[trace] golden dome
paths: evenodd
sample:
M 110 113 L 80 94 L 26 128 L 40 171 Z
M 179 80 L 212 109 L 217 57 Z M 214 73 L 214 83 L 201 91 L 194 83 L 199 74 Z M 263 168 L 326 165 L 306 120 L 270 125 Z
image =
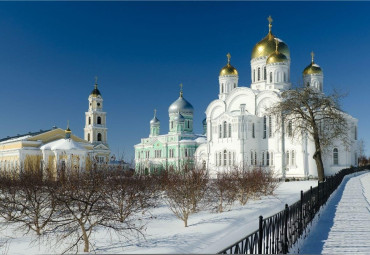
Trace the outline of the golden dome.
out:
M 228 61 L 227 65 L 222 68 L 220 72 L 219 76 L 234 75 L 238 75 L 238 71 L 231 65 L 230 64 L 230 60 L 231 56 L 229 52 L 227 55 Z
M 266 64 L 277 63 L 287 62 L 288 60 L 288 59 L 285 55 L 280 52 L 275 52 L 271 54 L 268 58 L 266 62 Z
M 321 74 L 323 73 L 321 67 L 315 63 L 314 62 L 314 54 L 315 53 L 311 52 L 312 59 L 311 64 L 306 67 L 303 72 L 303 75 L 317 74 Z
M 269 32 L 265 38 L 264 38 L 254 46 L 251 57 L 252 59 L 260 57 L 266 57 L 272 54 L 275 50 L 275 38 L 279 40 L 278 48 L 279 46 L 279 51 L 285 55 L 286 57 L 290 58 L 290 52 L 288 46 L 281 40 L 280 40 L 271 33 L 272 21 L 271 15 L 268 19 L 269 23 Z

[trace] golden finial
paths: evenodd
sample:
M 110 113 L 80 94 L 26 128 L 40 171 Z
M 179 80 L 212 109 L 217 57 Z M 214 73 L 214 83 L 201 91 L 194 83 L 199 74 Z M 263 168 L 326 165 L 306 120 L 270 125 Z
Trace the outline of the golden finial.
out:
M 228 59 L 228 65 L 230 65 L 231 54 L 229 53 L 226 55 Z
M 184 84 L 180 83 L 180 97 L 183 97 L 183 85 Z
M 271 16 L 271 14 L 267 19 L 269 23 L 269 33 L 271 33 L 272 24 L 273 20 Z
M 314 55 L 315 55 L 313 51 L 311 53 L 311 57 L 312 65 L 314 62 Z
M 278 53 L 278 45 L 279 43 L 277 38 L 273 38 L 275 39 L 275 43 L 276 47 L 275 52 Z
M 67 127 L 66 132 L 71 132 L 69 125 L 69 119 L 67 122 Z

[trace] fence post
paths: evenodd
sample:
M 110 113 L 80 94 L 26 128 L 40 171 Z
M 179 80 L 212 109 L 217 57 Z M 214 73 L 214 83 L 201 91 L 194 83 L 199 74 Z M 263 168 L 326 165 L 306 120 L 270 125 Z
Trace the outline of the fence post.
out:
M 263 216 L 261 216 L 263 215 L 259 216 L 259 232 L 258 247 L 258 254 L 262 254 L 262 249 L 263 233 Z
M 284 239 L 283 250 L 283 254 L 287 254 L 288 252 L 288 224 L 289 212 L 289 208 L 287 203 L 285 206 L 285 217 L 284 221 L 285 219 L 284 226 Z
M 300 207 L 300 222 L 299 231 L 299 235 L 301 235 L 303 231 L 303 190 L 301 190 L 301 194 Z

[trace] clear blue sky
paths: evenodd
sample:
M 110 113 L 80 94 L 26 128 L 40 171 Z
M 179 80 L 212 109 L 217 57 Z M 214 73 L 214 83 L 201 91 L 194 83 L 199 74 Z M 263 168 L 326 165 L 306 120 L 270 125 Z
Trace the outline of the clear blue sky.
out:
M 178 96 L 180 82 L 184 83 L 184 96 L 195 108 L 195 132 L 200 133 L 202 129 L 201 122 L 205 116 L 204 112 L 208 104 L 218 96 L 218 72 L 226 63 L 226 55 L 229 51 L 232 56 L 231 62 L 239 70 L 240 86 L 250 86 L 250 57 L 253 46 L 268 33 L 267 15 L 274 17 L 273 33 L 286 42 L 291 50 L 291 79 L 293 83 L 300 81 L 302 71 L 310 62 L 310 51 L 315 50 L 316 61 L 324 70 L 324 90 L 330 93 L 334 88 L 349 95 L 341 103 L 344 110 L 359 119 L 359 138 L 364 139 L 369 153 L 370 141 L 370 120 L 369 116 L 370 100 L 370 14 L 370 2 L 0 2 L 0 106 L 1 110 L 0 137 L 51 128 L 54 124 L 65 129 L 68 119 L 73 133 L 83 138 L 84 116 L 88 106 L 87 98 L 93 87 L 95 74 L 99 77 L 99 88 L 103 96 L 108 125 L 108 141 L 113 153 L 120 154 L 125 153 L 125 159 L 130 160 L 134 154 L 133 145 L 149 135 L 149 122 L 153 115 L 153 108 L 159 109 L 157 115 L 161 122 L 161 133 L 168 132 L 168 107 Z

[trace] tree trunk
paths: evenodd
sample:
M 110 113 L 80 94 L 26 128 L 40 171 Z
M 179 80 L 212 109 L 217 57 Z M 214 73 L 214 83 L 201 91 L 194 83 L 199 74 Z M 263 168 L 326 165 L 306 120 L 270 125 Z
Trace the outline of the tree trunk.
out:
M 88 236 L 86 232 L 86 230 L 82 223 L 80 225 L 83 235 L 84 247 L 84 252 L 89 252 L 89 243 Z
M 315 146 L 316 150 L 313 156 L 313 160 L 314 159 L 316 163 L 318 176 L 318 180 L 319 182 L 323 182 L 325 177 L 324 168 L 322 160 L 322 156 L 320 146 L 318 139 L 315 138 Z

